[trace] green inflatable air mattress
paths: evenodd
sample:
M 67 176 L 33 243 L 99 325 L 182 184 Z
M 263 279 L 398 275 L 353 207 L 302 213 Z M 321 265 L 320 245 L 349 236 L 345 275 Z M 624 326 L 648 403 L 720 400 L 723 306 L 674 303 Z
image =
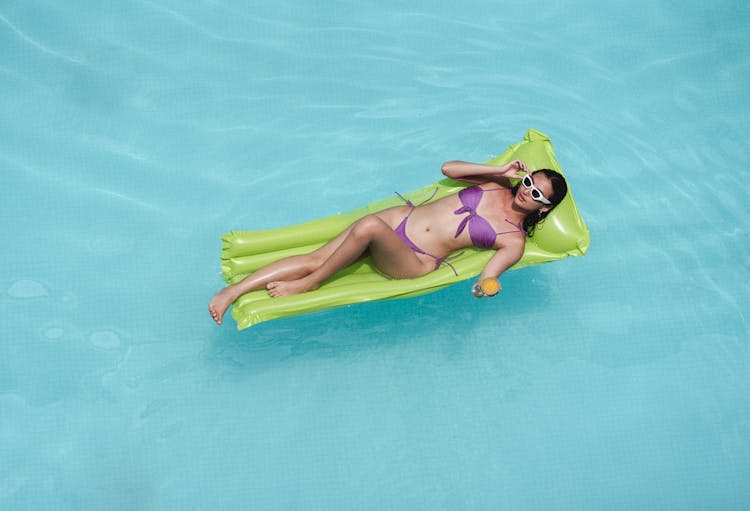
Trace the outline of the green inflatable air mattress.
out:
M 385 299 L 407 298 L 435 291 L 478 275 L 495 252 L 469 248 L 450 262 L 458 272 L 457 277 L 451 268 L 445 265 L 420 278 L 397 280 L 384 276 L 375 269 L 368 258 L 337 273 L 316 290 L 292 296 L 271 298 L 264 289 L 242 295 L 233 305 L 232 314 L 240 330 L 264 321 L 362 302 Z M 311 252 L 338 234 L 353 222 L 366 215 L 389 207 L 403 204 L 402 200 L 395 196 L 350 212 L 278 229 L 254 231 L 232 231 L 222 237 L 222 274 L 228 285 L 237 282 L 260 267 L 284 257 Z M 577 210 L 570 187 L 567 196 L 536 229 L 533 237 L 527 238 L 523 256 L 510 270 L 527 266 L 585 254 L 589 244 L 589 232 Z M 548 167 L 564 174 L 554 155 L 551 143 L 545 134 L 532 129 L 526 133 L 524 140 L 509 147 L 501 155 L 489 160 L 487 164 L 502 164 L 515 159 L 520 159 L 526 162 L 530 170 Z M 455 193 L 467 185 L 450 179 L 444 179 L 404 195 L 416 203 L 430 197 L 437 187 L 436 199 Z

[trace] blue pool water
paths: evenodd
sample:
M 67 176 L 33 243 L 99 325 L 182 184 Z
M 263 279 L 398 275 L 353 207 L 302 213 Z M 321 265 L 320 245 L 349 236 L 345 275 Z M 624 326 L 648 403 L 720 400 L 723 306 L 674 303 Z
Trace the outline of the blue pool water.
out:
M 748 236 L 750 69 L 750 10 L 745 2 L 484 2 L 273 2 L 144 0 L 124 2 L 22 0 L 0 4 L 0 225 L 3 241 L 0 269 L 0 508 L 17 510 L 350 509 L 457 510 L 748 509 L 750 505 L 750 369 Z M 231 318 L 219 329 L 208 318 L 206 302 L 220 286 L 219 236 L 226 231 L 287 225 L 349 209 L 434 181 L 445 159 L 487 160 L 533 127 L 549 134 L 592 236 L 589 255 L 505 274 L 500 298 L 472 300 L 468 282 L 421 298 L 354 306 L 265 323 L 238 333 Z

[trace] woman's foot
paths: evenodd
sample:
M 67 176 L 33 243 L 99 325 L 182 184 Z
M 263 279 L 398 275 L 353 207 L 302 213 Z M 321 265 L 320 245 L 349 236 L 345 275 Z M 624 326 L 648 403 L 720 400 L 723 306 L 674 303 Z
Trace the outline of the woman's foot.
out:
M 209 302 L 208 307 L 210 313 L 213 319 L 218 325 L 222 325 L 222 319 L 224 314 L 235 298 L 232 294 L 229 287 L 227 287 L 217 293 Z
M 317 289 L 318 285 L 312 284 L 307 278 L 298 279 L 289 281 L 276 281 L 268 283 L 267 286 L 268 294 L 272 297 L 277 297 L 288 296 Z

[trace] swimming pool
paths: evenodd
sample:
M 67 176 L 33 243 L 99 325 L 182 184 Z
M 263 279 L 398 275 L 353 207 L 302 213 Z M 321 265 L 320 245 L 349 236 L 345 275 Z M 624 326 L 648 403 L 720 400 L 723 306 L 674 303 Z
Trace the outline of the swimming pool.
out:
M 0 167 L 3 245 L 0 287 L 0 507 L 10 509 L 746 509 L 750 503 L 750 350 L 748 334 L 748 166 L 748 7 L 736 1 L 706 6 L 663 1 L 617 6 L 588 2 L 429 3 L 284 2 L 251 6 L 234 0 L 193 3 L 143 0 L 113 7 L 94 2 L 6 2 L 0 9 Z M 477 302 L 469 297 L 469 283 L 411 300 L 366 304 L 262 324 L 242 332 L 211 324 L 205 303 L 220 285 L 219 236 L 229 230 L 282 226 L 342 211 L 434 181 L 445 159 L 487 160 L 532 127 L 549 134 L 592 234 L 589 255 L 505 274 L 501 298 Z

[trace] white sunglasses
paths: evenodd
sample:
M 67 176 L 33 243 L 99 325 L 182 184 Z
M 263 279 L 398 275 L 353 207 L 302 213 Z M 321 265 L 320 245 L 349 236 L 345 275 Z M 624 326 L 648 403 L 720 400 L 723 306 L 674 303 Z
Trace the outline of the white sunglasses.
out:
M 544 196 L 540 190 L 534 186 L 533 179 L 531 174 L 527 174 L 522 178 L 522 183 L 524 187 L 531 190 L 530 194 L 532 199 L 538 202 L 542 203 L 546 205 L 551 205 L 551 202 L 546 198 Z

